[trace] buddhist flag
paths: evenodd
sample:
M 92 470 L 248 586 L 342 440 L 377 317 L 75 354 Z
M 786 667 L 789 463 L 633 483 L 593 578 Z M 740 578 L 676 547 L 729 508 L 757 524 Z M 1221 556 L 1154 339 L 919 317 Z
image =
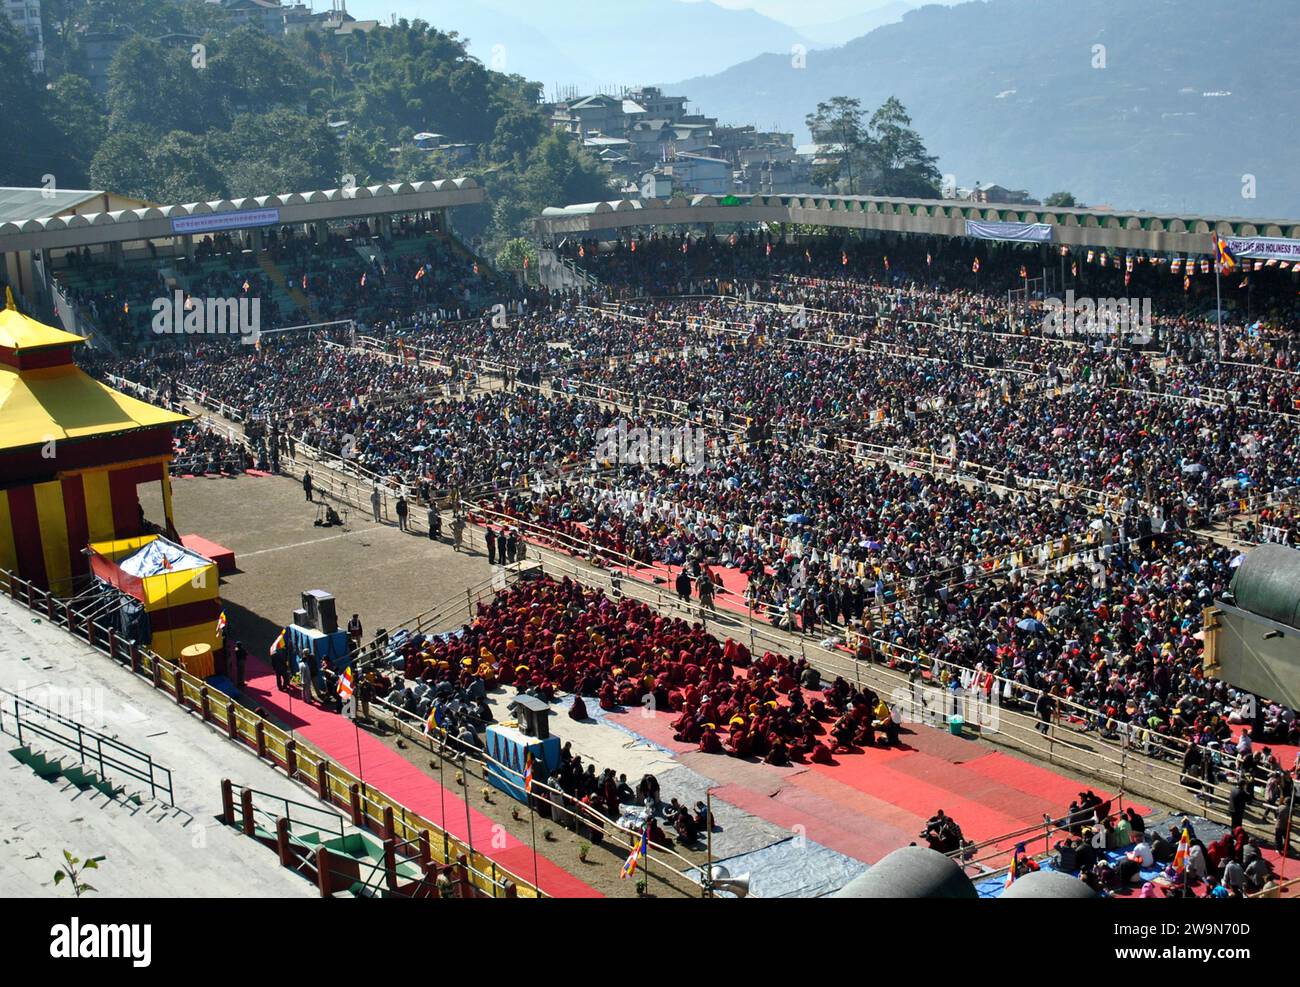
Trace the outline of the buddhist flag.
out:
M 1182 265 L 1182 257 L 1176 257 L 1172 260 L 1171 267 L 1171 273 L 1177 274 L 1180 273 Z
M 523 786 L 526 793 L 531 794 L 534 779 L 533 758 L 530 750 L 526 750 L 525 757 L 523 775 Z
M 1233 271 L 1238 265 L 1238 259 L 1223 240 L 1215 233 L 1212 237 L 1220 272 L 1225 274 Z
M 426 276 L 426 270 L 424 266 L 420 266 L 417 270 L 413 278 L 417 281 L 421 279 Z M 527 266 L 527 262 L 525 257 L 525 267 Z
M 435 704 L 431 709 L 428 717 L 424 726 L 424 732 L 426 735 L 442 728 L 442 718 L 443 716 L 441 707 Z
M 129 314 L 129 303 L 124 301 L 123 308 L 123 314 Z
M 359 283 L 361 287 L 365 287 L 367 279 L 367 275 L 366 272 L 363 272 Z
M 1086 260 L 1089 264 L 1093 263 L 1095 254 L 1095 251 L 1090 249 L 1087 253 Z
M 1019 276 L 1023 279 L 1027 279 L 1027 270 L 1026 266 L 1022 264 L 1019 268 Z
M 978 273 L 980 269 L 980 262 L 978 257 L 975 257 L 972 264 L 972 269 L 971 267 L 973 273 Z
M 270 649 L 270 654 L 273 655 L 285 648 L 285 635 L 288 628 L 284 628 L 280 633 L 273 643 Z
M 883 258 L 883 262 L 885 270 L 888 271 L 891 269 L 890 261 L 886 254 Z M 847 264 L 847 255 L 845 261 Z
M 1126 256 L 1125 265 L 1126 272 L 1132 272 L 1134 268 L 1134 260 L 1133 255 L 1130 254 Z
M 303 290 L 306 291 L 308 288 L 308 278 L 305 272 L 302 278 L 301 285 Z
M 637 249 L 637 242 L 633 239 L 630 243 L 630 252 L 635 253 Z
M 1190 275 L 1185 275 L 1183 281 L 1183 288 L 1185 292 L 1189 290 L 1190 285 L 1191 281 Z
M 219 637 L 223 637 L 227 626 L 227 618 L 223 609 L 219 615 L 216 625 L 216 635 Z
M 1018 878 L 1020 866 L 1026 855 L 1025 843 L 1018 843 L 1014 849 L 1011 865 L 1005 881 L 1004 888 L 1009 888 L 1014 881 Z
M 473 273 L 477 276 L 479 273 L 479 266 L 476 260 L 472 266 Z
M 1182 832 L 1173 862 L 1173 868 L 1178 873 L 1183 873 L 1186 868 L 1191 847 L 1188 829 L 1184 828 Z
M 649 825 L 648 821 L 642 832 L 638 846 L 632 850 L 621 869 L 620 876 L 623 880 L 632 876 L 636 871 L 639 861 L 645 857 L 648 849 L 648 835 Z
M 347 701 L 352 697 L 354 690 L 354 686 L 353 675 L 351 666 L 348 666 L 340 677 L 337 688 L 338 694 L 342 701 Z
M 769 257 L 771 253 L 772 249 L 772 244 L 768 243 L 765 248 L 765 255 Z
M 1210 273 L 1210 261 L 1203 258 L 1200 263 L 1200 267 L 1201 273 L 1206 274 Z
M 246 279 L 243 283 L 242 287 L 244 292 L 247 293 L 249 292 L 251 287 L 250 282 Z
M 931 266 L 932 260 L 931 252 L 927 252 L 926 259 L 927 267 Z
M 585 250 L 584 246 L 580 245 L 578 250 L 578 254 L 579 258 L 585 258 Z
M 807 263 L 811 263 L 811 257 L 810 250 L 806 248 L 805 253 L 805 258 Z
M 843 266 L 847 266 L 848 260 L 847 252 L 842 251 L 841 260 Z M 886 270 L 888 267 L 888 262 L 886 257 Z

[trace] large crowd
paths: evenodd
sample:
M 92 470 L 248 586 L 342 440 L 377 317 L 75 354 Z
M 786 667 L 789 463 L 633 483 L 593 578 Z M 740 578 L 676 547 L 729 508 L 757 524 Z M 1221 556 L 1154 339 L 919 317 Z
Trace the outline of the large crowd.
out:
M 1012 255 L 985 255 L 979 272 L 957 246 L 899 247 L 885 264 L 879 245 L 777 242 L 753 235 L 730 239 L 648 238 L 610 250 L 575 240 L 561 249 L 606 283 L 583 298 L 535 291 L 515 298 L 504 321 L 497 312 L 466 320 L 428 313 L 389 320 L 385 354 L 299 339 L 117 363 L 111 371 L 164 389 L 174 379 L 411 491 L 495 487 L 484 507 L 607 550 L 609 559 L 684 566 L 694 575 L 725 567 L 744 574 L 746 602 L 773 622 L 794 630 L 852 637 L 870 660 L 907 659 L 938 676 L 951 666 L 1003 675 L 1032 704 L 1040 693 L 1088 716 L 1088 727 L 1143 744 L 1145 734 L 1176 734 L 1222 751 L 1222 763 L 1186 766 L 1203 780 L 1241 767 L 1227 753 L 1240 699 L 1220 683 L 1200 676 L 1199 608 L 1226 588 L 1237 555 L 1191 530 L 1251 506 L 1236 535 L 1250 540 L 1294 540 L 1295 512 L 1284 504 L 1243 502 L 1300 484 L 1291 290 L 1266 295 L 1267 326 L 1256 313 L 1232 312 L 1221 363 L 1214 320 L 1179 303 L 1194 294 L 1157 284 L 1153 339 L 1140 349 L 1044 335 L 1026 318 L 1007 320 L 1006 286 L 1016 283 Z M 603 703 L 640 702 L 647 693 L 680 713 L 676 729 L 693 743 L 779 759 L 828 756 L 883 729 L 870 697 L 828 694 L 825 711 L 799 710 L 803 668 L 780 656 L 751 656 L 670 621 L 639 637 L 662 651 L 628 654 L 604 622 L 630 619 L 627 601 L 581 599 L 581 588 L 561 585 L 534 599 L 508 598 L 435 661 L 545 693 L 589 693 Z M 598 461 L 595 451 L 602 428 L 666 421 L 666 411 L 713 429 L 704 467 Z M 1261 702 L 1252 721 L 1259 744 L 1298 742 L 1295 712 Z M 1101 274 L 1084 270 L 1080 289 L 1106 290 Z M 735 668 L 758 670 L 723 683 L 708 676 Z M 311 267 L 311 255 L 291 250 L 284 263 Z

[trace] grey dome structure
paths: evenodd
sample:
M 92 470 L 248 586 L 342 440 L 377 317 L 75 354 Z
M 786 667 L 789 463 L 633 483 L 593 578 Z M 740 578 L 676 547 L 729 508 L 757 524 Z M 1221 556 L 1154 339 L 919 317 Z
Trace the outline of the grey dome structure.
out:
M 1231 589 L 1237 606 L 1253 613 L 1294 628 L 1300 628 L 1300 551 L 1280 544 L 1264 543 L 1246 553 L 1231 582 Z
M 1018 878 L 999 898 L 1006 899 L 1085 899 L 1098 898 L 1097 894 L 1080 879 L 1059 871 L 1035 871 Z
M 978 897 L 975 887 L 958 864 L 946 856 L 928 847 L 908 846 L 894 850 L 830 897 L 839 898 L 974 899 Z

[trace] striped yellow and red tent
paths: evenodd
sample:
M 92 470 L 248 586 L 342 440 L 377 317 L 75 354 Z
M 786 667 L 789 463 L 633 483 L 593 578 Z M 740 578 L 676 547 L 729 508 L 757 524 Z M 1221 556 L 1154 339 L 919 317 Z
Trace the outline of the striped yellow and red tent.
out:
M 62 595 L 70 594 L 77 579 L 90 573 L 85 550 L 89 542 L 141 535 L 138 484 L 150 482 L 160 483 L 165 518 L 156 519 L 169 531 L 173 530 L 168 466 L 172 455 L 172 429 L 187 418 L 127 396 L 88 376 L 73 363 L 72 352 L 85 338 L 44 325 L 17 312 L 11 299 L 0 315 L 0 567 Z
M 90 543 L 90 567 L 93 574 L 141 603 L 148 618 L 152 638 L 150 647 L 165 659 L 176 660 L 184 648 L 196 644 L 208 644 L 215 652 L 222 644 L 217 628 L 222 609 L 219 597 L 219 574 L 215 563 L 193 551 L 157 535 Z

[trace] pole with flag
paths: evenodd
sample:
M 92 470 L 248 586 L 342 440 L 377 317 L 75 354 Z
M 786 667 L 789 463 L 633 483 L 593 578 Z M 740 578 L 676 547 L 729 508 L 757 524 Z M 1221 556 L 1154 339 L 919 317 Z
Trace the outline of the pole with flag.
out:
M 534 779 L 533 755 L 530 749 L 526 747 L 523 774 L 523 785 L 530 812 L 530 824 L 534 869 L 534 886 L 540 897 L 538 859 L 536 838 L 535 809 L 531 795 Z
M 1216 306 L 1217 344 L 1218 358 L 1221 362 L 1224 356 L 1221 294 L 1221 274 L 1230 273 L 1237 267 L 1237 258 L 1216 231 L 1212 236 L 1215 254 Z
M 626 879 L 634 875 L 641 860 L 646 860 L 648 865 L 648 834 L 651 822 L 647 819 L 642 831 L 641 838 L 631 851 L 621 868 L 620 879 Z
M 1009 888 L 1012 884 L 1019 876 L 1019 870 L 1022 862 L 1026 856 L 1026 847 L 1024 843 L 1017 843 L 1014 849 L 1011 864 L 1005 881 L 1004 888 Z

